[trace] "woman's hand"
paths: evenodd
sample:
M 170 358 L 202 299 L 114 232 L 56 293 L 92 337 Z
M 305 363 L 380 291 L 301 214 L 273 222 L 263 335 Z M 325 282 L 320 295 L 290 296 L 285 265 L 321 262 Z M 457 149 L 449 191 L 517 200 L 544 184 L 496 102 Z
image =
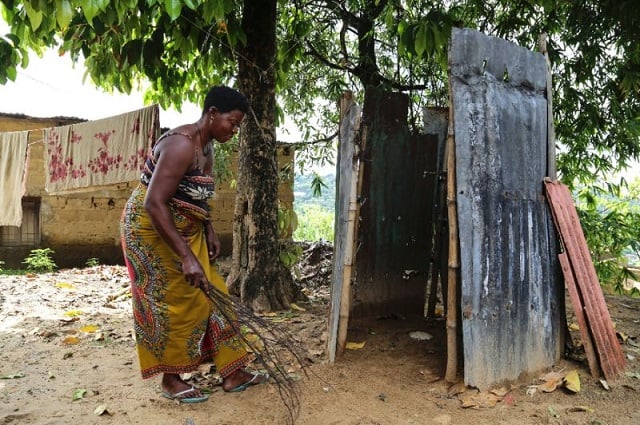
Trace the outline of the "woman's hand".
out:
M 209 262 L 213 262 L 220 254 L 221 248 L 221 244 L 217 235 L 213 228 L 211 222 L 207 221 L 205 224 L 206 241 L 208 249 Z
M 206 289 L 208 284 L 208 280 L 200 263 L 193 253 L 192 254 L 187 256 L 182 259 L 182 271 L 185 277 L 185 280 L 192 286 L 198 287 L 202 289 Z

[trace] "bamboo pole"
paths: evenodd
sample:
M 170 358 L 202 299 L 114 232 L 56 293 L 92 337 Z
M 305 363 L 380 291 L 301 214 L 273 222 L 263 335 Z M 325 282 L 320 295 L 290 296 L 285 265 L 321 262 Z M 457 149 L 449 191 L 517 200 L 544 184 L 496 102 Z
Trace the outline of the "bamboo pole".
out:
M 458 373 L 458 347 L 457 322 L 458 312 L 457 299 L 459 262 L 458 229 L 456 202 L 456 183 L 455 150 L 453 100 L 451 86 L 449 82 L 449 97 L 450 101 L 448 133 L 446 150 L 447 160 L 447 205 L 449 234 L 448 267 L 447 299 L 446 322 L 447 344 L 447 362 L 445 376 L 445 380 L 449 382 L 456 382 Z

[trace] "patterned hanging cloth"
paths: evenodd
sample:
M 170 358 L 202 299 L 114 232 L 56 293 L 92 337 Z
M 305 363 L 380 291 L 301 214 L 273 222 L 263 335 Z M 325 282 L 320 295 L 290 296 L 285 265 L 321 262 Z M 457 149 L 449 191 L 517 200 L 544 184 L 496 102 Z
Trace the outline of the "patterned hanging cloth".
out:
M 0 226 L 21 226 L 22 220 L 22 197 L 25 192 L 26 174 L 28 159 L 28 131 L 16 132 L 0 133 L 0 186 L 3 190 L 0 190 Z
M 131 112 L 99 120 L 65 126 L 44 129 L 45 157 L 45 190 L 52 195 L 91 190 L 96 187 L 138 180 L 150 144 L 159 136 L 159 111 L 158 104 Z

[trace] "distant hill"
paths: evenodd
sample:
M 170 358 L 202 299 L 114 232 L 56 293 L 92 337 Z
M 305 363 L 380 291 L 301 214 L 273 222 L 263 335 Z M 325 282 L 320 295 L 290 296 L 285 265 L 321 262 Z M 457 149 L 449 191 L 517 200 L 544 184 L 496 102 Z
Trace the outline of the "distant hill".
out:
M 333 212 L 335 207 L 335 174 L 328 174 L 321 176 L 326 187 L 322 187 L 322 192 L 320 197 L 314 197 L 312 189 L 313 174 L 305 174 L 303 175 L 296 175 L 294 179 L 294 208 L 298 209 L 306 205 L 318 205 L 325 209 Z

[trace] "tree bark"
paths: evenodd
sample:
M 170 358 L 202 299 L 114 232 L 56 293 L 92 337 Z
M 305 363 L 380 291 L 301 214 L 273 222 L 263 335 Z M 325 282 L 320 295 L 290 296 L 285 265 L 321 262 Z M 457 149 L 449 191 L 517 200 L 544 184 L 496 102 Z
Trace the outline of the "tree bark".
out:
M 248 40 L 238 54 L 239 74 L 239 88 L 249 99 L 252 109 L 245 119 L 240 133 L 239 146 L 237 191 L 234 216 L 232 266 L 227 282 L 231 292 L 240 296 L 241 301 L 258 312 L 274 311 L 288 308 L 297 295 L 291 274 L 279 258 L 280 246 L 278 235 L 277 206 L 278 175 L 276 155 L 275 110 L 275 90 L 276 10 L 277 0 L 244 1 L 242 27 Z

